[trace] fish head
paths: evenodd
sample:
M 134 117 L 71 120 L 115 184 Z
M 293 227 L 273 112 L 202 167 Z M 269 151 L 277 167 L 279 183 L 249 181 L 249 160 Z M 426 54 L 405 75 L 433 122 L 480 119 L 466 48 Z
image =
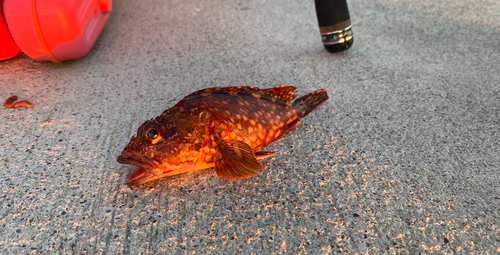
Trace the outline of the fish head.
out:
M 137 135 L 132 137 L 128 144 L 117 158 L 118 163 L 128 164 L 140 167 L 128 177 L 127 184 L 130 186 L 144 183 L 166 176 L 172 175 L 181 170 L 190 168 L 189 166 L 195 163 L 194 160 L 190 161 L 185 160 L 183 161 L 179 160 L 181 154 L 187 151 L 178 149 L 184 147 L 185 143 L 174 122 L 157 118 L 145 122 L 138 128 Z M 186 159 L 185 155 L 183 158 Z

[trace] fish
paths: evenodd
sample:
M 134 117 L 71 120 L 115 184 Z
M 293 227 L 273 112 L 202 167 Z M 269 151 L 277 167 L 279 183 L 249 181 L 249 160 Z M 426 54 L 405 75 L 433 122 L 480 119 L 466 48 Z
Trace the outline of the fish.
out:
M 178 175 L 190 171 L 214 168 L 217 175 L 225 179 L 234 180 L 258 175 L 266 168 L 257 160 L 273 156 L 276 152 L 260 151 L 262 147 L 281 138 L 299 126 L 301 119 L 325 103 L 328 99 L 327 89 L 320 89 L 298 98 L 295 92 L 297 88 L 293 86 L 280 85 L 272 88 L 264 89 L 253 87 L 217 87 L 204 89 L 190 94 L 157 117 L 143 123 L 117 158 L 118 163 L 133 165 L 139 167 L 128 177 L 127 185 L 132 186 L 137 185 L 168 176 Z

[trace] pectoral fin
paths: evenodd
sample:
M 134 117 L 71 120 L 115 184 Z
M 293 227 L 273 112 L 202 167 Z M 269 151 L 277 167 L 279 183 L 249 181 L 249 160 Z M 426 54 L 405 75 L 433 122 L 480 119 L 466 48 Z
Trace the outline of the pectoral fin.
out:
M 266 167 L 260 164 L 257 160 L 257 158 L 265 158 L 274 155 L 274 152 L 257 152 L 255 153 L 249 145 L 241 141 L 232 139 L 222 140 L 219 136 L 212 122 L 212 117 L 206 112 L 202 112 L 200 115 L 200 121 L 205 124 L 205 139 L 203 145 L 203 149 L 208 148 L 207 150 L 215 149 L 215 154 L 213 158 L 217 175 L 220 177 L 232 180 L 260 175 L 257 171 L 264 170 Z
M 264 170 L 266 167 L 259 163 L 253 151 L 249 145 L 239 140 L 220 140 L 218 145 L 216 158 L 215 161 L 215 167 L 217 175 L 227 179 L 234 180 L 259 175 L 258 171 Z

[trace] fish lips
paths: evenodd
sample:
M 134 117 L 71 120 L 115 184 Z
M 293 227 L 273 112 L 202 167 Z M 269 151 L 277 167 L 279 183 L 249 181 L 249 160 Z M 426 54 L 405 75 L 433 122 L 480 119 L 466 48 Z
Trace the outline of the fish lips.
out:
M 117 157 L 117 161 L 122 164 L 128 164 L 137 166 L 142 168 L 149 169 L 153 168 L 153 165 L 147 157 L 139 155 L 134 153 L 126 152 L 122 152 L 122 154 Z
M 124 152 L 116 158 L 118 162 L 124 164 L 128 164 L 140 167 L 132 173 L 129 177 L 127 181 L 127 185 L 131 186 L 141 184 L 152 180 L 158 178 L 150 172 L 154 169 L 154 165 L 149 158 L 143 156 L 128 152 Z
M 128 177 L 127 182 L 126 184 L 130 187 L 148 182 L 153 180 L 159 178 L 143 168 L 139 168 L 136 170 Z

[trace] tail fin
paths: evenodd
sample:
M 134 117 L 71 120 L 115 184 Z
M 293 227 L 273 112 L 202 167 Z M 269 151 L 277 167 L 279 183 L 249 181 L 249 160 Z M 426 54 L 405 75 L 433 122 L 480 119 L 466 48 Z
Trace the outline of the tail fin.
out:
M 323 104 L 328 100 L 327 90 L 325 89 L 321 89 L 306 95 L 299 98 L 293 102 L 293 107 L 296 111 L 299 117 L 300 118 L 301 118 L 307 115 L 312 111 L 319 107 Z

